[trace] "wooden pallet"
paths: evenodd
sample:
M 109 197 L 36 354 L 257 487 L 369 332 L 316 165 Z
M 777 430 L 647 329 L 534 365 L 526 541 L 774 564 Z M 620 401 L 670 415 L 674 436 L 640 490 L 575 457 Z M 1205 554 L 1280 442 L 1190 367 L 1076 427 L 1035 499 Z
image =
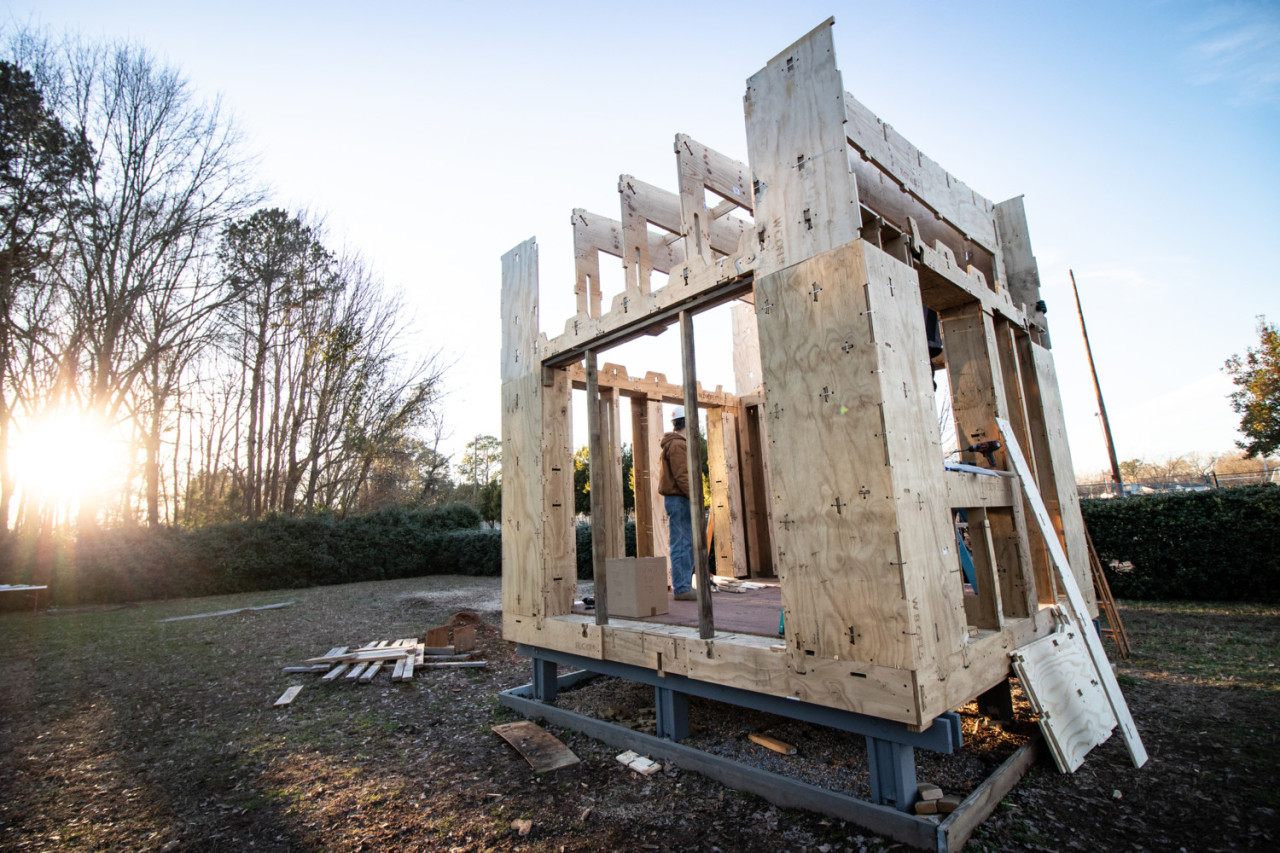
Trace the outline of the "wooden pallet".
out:
M 425 645 L 413 638 L 396 640 L 373 641 L 351 651 L 348 647 L 335 647 L 321 656 L 305 661 L 303 667 L 287 667 L 288 671 L 322 671 L 321 682 L 331 682 L 342 679 L 368 685 L 384 669 L 391 671 L 391 681 L 404 681 L 411 680 L 416 669 L 423 664 L 426 653 Z
M 456 653 L 455 646 L 429 646 L 413 637 L 399 640 L 372 641 L 353 650 L 346 646 L 333 648 L 321 656 L 308 659 L 300 666 L 283 667 L 284 671 L 290 673 L 319 673 L 323 682 L 334 682 L 341 679 L 367 685 L 383 670 L 390 672 L 390 679 L 395 682 L 412 680 L 416 672 L 423 669 L 482 668 L 487 666 L 487 661 L 474 659 L 474 653 Z

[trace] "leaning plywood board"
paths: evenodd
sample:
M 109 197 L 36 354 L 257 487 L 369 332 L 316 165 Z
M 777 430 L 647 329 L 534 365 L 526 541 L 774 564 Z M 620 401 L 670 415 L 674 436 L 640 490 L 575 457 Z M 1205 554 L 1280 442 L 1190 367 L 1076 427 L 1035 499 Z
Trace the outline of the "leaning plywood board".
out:
M 1067 596 L 1070 614 L 1086 643 L 1088 653 L 1097 672 L 1135 766 L 1142 767 L 1148 757 L 1133 719 L 1108 660 L 1100 638 L 1094 630 L 1086 604 L 1043 502 L 1009 422 L 1002 418 L 996 418 L 997 424 L 1005 441 L 1008 457 L 1025 490 L 1025 497 L 1033 512 L 1042 532 L 1063 591 Z
M 1082 763 L 1088 752 L 1109 738 L 1116 721 L 1079 631 L 1073 626 L 1030 643 L 1013 653 L 1013 666 L 1034 709 L 1040 716 L 1040 726 L 1049 744 L 1059 770 L 1064 773 L 1074 772 Z
M 493 731 L 509 743 L 529 762 L 535 773 L 541 773 L 577 764 L 581 761 L 565 744 L 543 729 L 530 721 L 524 720 L 492 727 Z

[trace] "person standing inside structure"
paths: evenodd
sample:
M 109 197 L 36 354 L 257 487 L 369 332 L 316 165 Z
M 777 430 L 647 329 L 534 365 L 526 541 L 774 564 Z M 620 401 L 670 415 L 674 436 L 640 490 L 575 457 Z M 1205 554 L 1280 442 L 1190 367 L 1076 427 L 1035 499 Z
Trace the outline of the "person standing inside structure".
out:
M 684 407 L 676 406 L 673 411 L 671 431 L 664 434 L 660 442 L 661 451 L 659 493 L 664 496 L 664 505 L 669 521 L 669 537 L 672 585 L 675 599 L 682 601 L 696 600 L 697 596 L 692 588 L 693 560 L 692 525 Z

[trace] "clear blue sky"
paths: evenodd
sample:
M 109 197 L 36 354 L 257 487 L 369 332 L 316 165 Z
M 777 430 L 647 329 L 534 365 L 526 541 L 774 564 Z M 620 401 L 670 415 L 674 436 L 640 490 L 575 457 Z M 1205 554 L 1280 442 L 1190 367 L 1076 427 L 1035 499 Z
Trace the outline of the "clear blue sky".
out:
M 1255 341 L 1256 314 L 1280 320 L 1280 291 L 1272 265 L 1280 229 L 1280 7 L 1273 3 L 811 3 L 269 3 L 80 2 L 19 0 L 8 4 L 8 26 L 30 23 L 98 38 L 133 38 L 180 67 L 201 94 L 221 94 L 250 138 L 277 204 L 325 213 L 334 237 L 362 251 L 388 282 L 403 288 L 417 315 L 416 347 L 441 347 L 457 358 L 449 401 L 455 452 L 476 432 L 499 434 L 499 257 L 534 234 L 540 242 L 543 330 L 555 336 L 573 310 L 570 210 L 578 206 L 617 217 L 616 177 L 623 172 L 674 190 L 673 135 L 679 131 L 745 161 L 741 100 L 746 79 L 781 49 L 831 14 L 844 87 L 943 166 L 993 201 L 1023 193 L 1044 287 L 1076 471 L 1097 471 L 1107 464 L 1066 270 L 1075 269 L 1121 459 L 1231 450 L 1236 434 L 1221 363 Z M 699 375 L 732 388 L 730 363 L 700 341 Z M 626 355 L 624 365 L 678 373 L 677 362 L 647 363 Z M 712 341 L 723 331 L 707 319 Z

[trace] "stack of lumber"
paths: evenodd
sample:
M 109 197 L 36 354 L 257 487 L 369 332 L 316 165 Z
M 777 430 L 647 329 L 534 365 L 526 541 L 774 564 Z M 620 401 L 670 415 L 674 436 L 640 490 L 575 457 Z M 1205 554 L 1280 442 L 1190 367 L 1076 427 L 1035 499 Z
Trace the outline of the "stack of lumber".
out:
M 723 592 L 740 593 L 744 593 L 750 590 L 764 589 L 766 585 L 760 583 L 713 575 L 711 579 L 714 585 L 714 589 Z
M 390 679 L 395 682 L 412 680 L 416 671 L 421 669 L 478 668 L 488 665 L 482 660 L 474 660 L 471 653 L 458 653 L 453 646 L 428 646 L 415 638 L 375 641 L 353 649 L 337 646 L 320 656 L 306 660 L 302 666 L 285 667 L 283 671 L 294 673 L 302 672 L 323 673 L 320 681 L 331 682 L 342 679 L 368 685 L 383 669 L 390 671 Z

